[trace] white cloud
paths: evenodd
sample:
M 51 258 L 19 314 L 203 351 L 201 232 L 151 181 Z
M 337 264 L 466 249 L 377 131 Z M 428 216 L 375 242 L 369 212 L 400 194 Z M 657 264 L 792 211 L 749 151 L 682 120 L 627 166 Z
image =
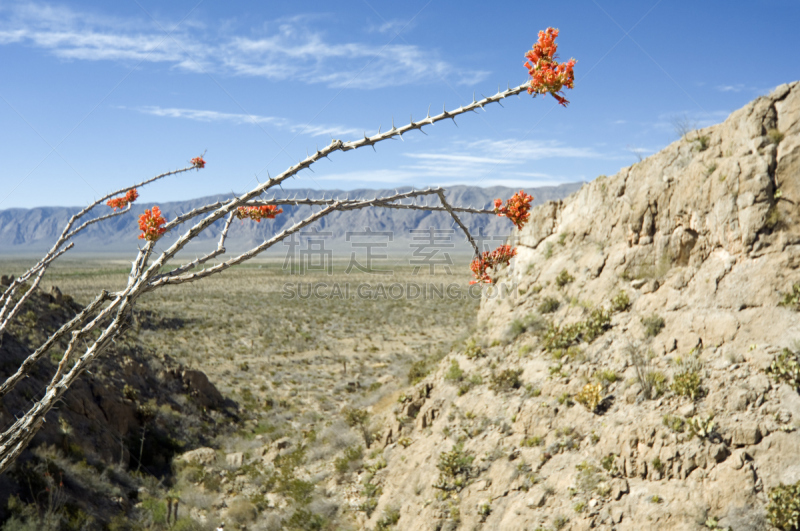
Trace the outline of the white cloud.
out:
M 215 111 L 179 108 L 164 108 L 156 106 L 145 106 L 132 109 L 138 112 L 145 114 L 162 117 L 185 119 L 204 122 L 227 122 L 235 124 L 268 124 L 294 132 L 308 134 L 312 136 L 332 135 L 337 137 L 355 136 L 361 134 L 360 130 L 340 126 L 320 125 L 305 125 L 292 122 L 284 118 L 236 113 L 227 113 Z
M 744 91 L 746 87 L 742 84 L 737 84 L 733 85 L 720 85 L 715 88 L 722 92 L 739 92 Z
M 460 84 L 474 84 L 484 79 L 489 72 L 464 68 L 444 60 L 435 52 L 415 45 L 374 42 L 336 42 L 312 26 L 314 17 L 295 17 L 245 31 L 224 24 L 213 34 L 202 22 L 191 19 L 184 22 L 169 36 L 161 28 L 172 29 L 173 23 L 158 24 L 144 17 L 133 20 L 120 20 L 72 10 L 66 7 L 24 3 L 0 5 L 0 45 L 15 43 L 42 49 L 62 59 L 89 61 L 161 62 L 171 64 L 173 68 L 190 72 L 207 71 L 230 75 L 261 77 L 276 80 L 297 80 L 308 83 L 324 83 L 330 86 L 370 89 L 382 87 L 422 83 L 449 78 Z M 391 22 L 385 27 L 387 32 L 398 23 Z

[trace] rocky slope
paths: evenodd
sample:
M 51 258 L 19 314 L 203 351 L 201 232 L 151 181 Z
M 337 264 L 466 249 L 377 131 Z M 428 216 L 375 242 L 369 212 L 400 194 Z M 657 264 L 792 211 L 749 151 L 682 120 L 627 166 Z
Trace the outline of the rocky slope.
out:
M 691 133 L 659 153 L 612 176 L 598 178 L 568 198 L 536 207 L 521 234 L 517 257 L 497 277 L 497 285 L 511 287 L 505 295 L 486 296 L 479 317 L 481 332 L 476 340 L 443 360 L 437 371 L 407 393 L 386 417 L 384 467 L 369 475 L 370 491 L 378 505 L 364 527 L 407 529 L 681 529 L 730 528 L 736 530 L 769 529 L 768 498 L 774 487 L 800 481 L 800 370 L 792 368 L 800 337 L 800 227 L 797 210 L 800 199 L 800 83 L 795 81 L 733 113 L 724 123 Z

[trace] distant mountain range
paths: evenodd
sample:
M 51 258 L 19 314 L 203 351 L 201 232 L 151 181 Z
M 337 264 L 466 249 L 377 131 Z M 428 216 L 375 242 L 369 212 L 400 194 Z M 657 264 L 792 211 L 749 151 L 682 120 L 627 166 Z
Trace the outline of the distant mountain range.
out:
M 362 231 L 367 228 L 373 231 L 389 232 L 393 234 L 391 247 L 395 252 L 401 245 L 407 249 L 413 237 L 420 238 L 419 233 L 412 233 L 411 229 L 457 229 L 448 214 L 437 212 L 369 208 L 347 212 L 336 212 L 324 218 L 313 227 L 324 233 L 330 248 L 341 250 L 346 244 L 346 232 L 351 231 Z M 70 216 L 80 211 L 79 207 L 41 207 L 29 209 L 14 209 L 0 210 L 0 256 L 27 255 L 43 252 L 55 242 Z M 130 213 L 91 226 L 75 239 L 75 248 L 70 254 L 126 254 L 134 251 L 139 242 L 138 216 L 152 203 L 139 200 Z M 310 214 L 313 208 L 309 206 L 283 206 L 284 212 L 273 220 L 264 220 L 260 223 L 235 221 L 231 229 L 225 246 L 230 251 L 240 251 L 253 246 Z M 490 208 L 495 198 L 508 198 L 518 190 L 504 187 L 453 186 L 447 189 L 447 198 L 453 205 L 480 208 Z M 386 190 L 361 189 L 349 191 L 335 190 L 292 189 L 275 191 L 278 198 L 308 197 L 313 198 L 331 197 L 368 198 L 396 193 L 396 189 Z M 513 226 L 507 219 L 462 213 L 461 218 L 474 234 L 482 234 L 487 237 L 500 237 L 510 234 Z M 216 201 L 229 199 L 231 195 L 219 195 L 178 202 L 164 203 L 159 205 L 167 220 L 198 207 Z M 553 187 L 529 188 L 525 191 L 535 196 L 534 204 L 541 204 L 549 200 L 563 199 L 579 189 L 583 183 L 571 183 Z M 222 228 L 219 223 L 198 238 L 188 250 L 197 251 L 212 247 Z M 456 251 L 467 250 L 463 234 L 456 230 L 451 237 Z M 103 205 L 96 209 L 98 213 L 106 212 L 107 208 Z M 179 235 L 180 231 L 165 240 L 165 244 Z M 495 248 L 500 243 L 494 242 L 490 247 Z M 411 188 L 398 188 L 402 192 Z

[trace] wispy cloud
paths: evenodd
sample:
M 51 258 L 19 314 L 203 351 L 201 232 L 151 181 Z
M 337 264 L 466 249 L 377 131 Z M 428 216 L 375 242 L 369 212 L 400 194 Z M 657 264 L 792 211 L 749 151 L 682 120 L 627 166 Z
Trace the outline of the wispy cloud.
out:
M 313 26 L 314 18 L 295 17 L 244 30 L 226 25 L 215 33 L 200 21 L 187 20 L 169 37 L 150 19 L 123 20 L 76 11 L 67 7 L 30 3 L 12 3 L 0 5 L 0 45 L 16 44 L 42 49 L 64 60 L 147 62 L 168 63 L 175 69 L 191 72 L 208 71 L 227 75 L 261 77 L 273 80 L 296 80 L 310 84 L 323 83 L 330 86 L 368 89 L 430 82 L 443 78 L 463 84 L 474 84 L 485 78 L 490 72 L 465 68 L 447 61 L 436 52 L 415 45 L 374 42 L 338 42 Z M 397 22 L 390 22 L 382 31 L 390 31 Z M 163 27 L 171 28 L 172 24 L 164 22 Z
M 307 134 L 313 136 L 331 135 L 338 137 L 356 136 L 362 131 L 341 126 L 321 125 L 305 125 L 289 121 L 285 118 L 259 115 L 220 112 L 216 111 L 179 108 L 164 108 L 156 106 L 144 106 L 131 109 L 137 112 L 154 116 L 184 119 L 203 122 L 225 122 L 235 124 L 269 124 L 296 133 Z
M 741 84 L 736 84 L 734 85 L 719 85 L 715 88 L 719 91 L 724 92 L 740 92 L 746 89 L 745 85 Z

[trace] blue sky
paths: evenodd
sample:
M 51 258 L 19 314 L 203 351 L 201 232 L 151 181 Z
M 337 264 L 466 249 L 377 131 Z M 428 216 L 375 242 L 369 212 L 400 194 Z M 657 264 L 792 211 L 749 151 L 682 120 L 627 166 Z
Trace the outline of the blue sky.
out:
M 322 2 L 107 1 L 36 2 L 0 0 L 0 209 L 52 205 L 82 205 L 106 193 L 161 172 L 187 165 L 190 158 L 206 151 L 207 169 L 182 175 L 141 191 L 141 202 L 154 203 L 249 189 L 335 137 L 347 141 L 408 120 L 465 103 L 477 95 L 525 82 L 524 55 L 544 27 L 559 27 L 560 58 L 577 58 L 575 90 L 568 91 L 569 108 L 559 107 L 552 98 L 513 98 L 484 112 L 428 128 L 428 137 L 417 132 L 370 149 L 337 154 L 291 181 L 290 186 L 342 189 L 461 184 L 530 187 L 593 179 L 600 174 L 611 174 L 676 140 L 672 119 L 683 115 L 700 127 L 720 122 L 731 112 L 778 85 L 800 79 L 800 1 L 685 1 L 445 2 L 441 0 Z

